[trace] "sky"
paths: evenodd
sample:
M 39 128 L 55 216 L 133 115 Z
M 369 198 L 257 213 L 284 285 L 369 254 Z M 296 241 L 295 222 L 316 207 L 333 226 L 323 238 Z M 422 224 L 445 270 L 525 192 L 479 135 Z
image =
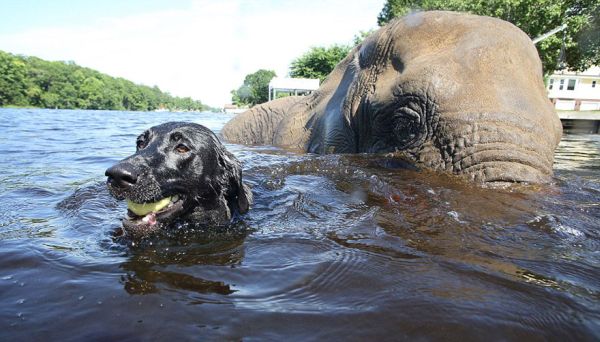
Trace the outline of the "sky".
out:
M 47 0 L 0 0 L 0 50 L 15 54 L 34 56 L 49 60 L 73 61 L 79 65 L 95 69 L 112 76 L 126 78 L 136 83 L 153 86 L 177 96 L 188 96 L 214 107 L 220 107 L 231 102 L 231 90 L 239 87 L 246 75 L 261 69 L 274 70 L 278 76 L 286 76 L 291 61 L 315 46 L 350 43 L 358 32 L 377 28 L 376 17 L 383 7 L 384 0 L 178 0 Z

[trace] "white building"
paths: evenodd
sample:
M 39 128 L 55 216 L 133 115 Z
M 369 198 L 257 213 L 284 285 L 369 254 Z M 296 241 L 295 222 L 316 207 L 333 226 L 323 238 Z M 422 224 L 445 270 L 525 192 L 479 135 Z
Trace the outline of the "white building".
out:
M 223 108 L 223 112 L 229 114 L 238 114 L 244 112 L 248 110 L 248 107 L 238 107 L 237 105 L 231 104 L 225 104 Z
M 585 111 L 596 110 L 600 110 L 600 67 L 596 66 L 582 72 L 559 71 L 551 75 L 547 85 L 548 95 L 557 110 Z
M 269 86 L 269 100 L 277 99 L 277 93 L 287 93 L 291 95 L 306 95 L 319 88 L 319 79 L 291 78 L 285 78 L 275 77 L 270 81 Z

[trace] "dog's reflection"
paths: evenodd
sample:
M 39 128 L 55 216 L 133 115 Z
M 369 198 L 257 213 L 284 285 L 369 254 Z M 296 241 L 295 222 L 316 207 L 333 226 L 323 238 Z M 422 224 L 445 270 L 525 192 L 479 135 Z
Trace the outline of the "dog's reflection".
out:
M 222 281 L 203 279 L 199 273 L 206 272 L 207 266 L 219 266 L 234 267 L 240 264 L 244 256 L 243 243 L 249 231 L 239 223 L 222 231 L 185 228 L 166 239 L 146 240 L 141 245 L 131 246 L 129 259 L 120 266 L 127 272 L 121 279 L 127 293 L 141 295 L 160 292 L 162 290 L 182 290 L 205 294 L 229 295 L 235 292 L 230 285 Z

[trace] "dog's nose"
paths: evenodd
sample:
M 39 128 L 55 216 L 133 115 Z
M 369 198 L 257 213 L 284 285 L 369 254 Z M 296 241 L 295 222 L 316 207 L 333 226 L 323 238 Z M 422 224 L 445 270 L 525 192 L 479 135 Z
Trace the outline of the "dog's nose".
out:
M 138 174 L 135 168 L 131 164 L 125 163 L 120 163 L 111 167 L 105 171 L 105 174 L 108 178 L 108 182 L 113 186 L 121 188 L 124 188 L 132 186 L 137 182 Z

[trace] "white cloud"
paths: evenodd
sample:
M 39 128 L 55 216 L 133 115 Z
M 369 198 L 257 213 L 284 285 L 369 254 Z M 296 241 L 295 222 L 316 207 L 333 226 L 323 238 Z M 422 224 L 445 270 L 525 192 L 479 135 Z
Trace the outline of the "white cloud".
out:
M 52 60 L 72 60 L 81 65 L 147 85 L 157 85 L 163 90 L 178 96 L 189 96 L 214 106 L 220 106 L 230 101 L 230 90 L 239 87 L 245 75 L 262 68 L 275 70 L 279 76 L 285 75 L 290 62 L 313 46 L 350 42 L 355 33 L 376 27 L 376 17 L 383 5 L 383 1 L 317 1 L 254 1 L 234 0 L 220 1 L 198 0 L 190 8 L 132 15 L 125 17 L 99 19 L 88 24 L 75 27 L 47 27 L 6 35 L 0 35 L 0 49 L 10 52 L 30 55 Z

